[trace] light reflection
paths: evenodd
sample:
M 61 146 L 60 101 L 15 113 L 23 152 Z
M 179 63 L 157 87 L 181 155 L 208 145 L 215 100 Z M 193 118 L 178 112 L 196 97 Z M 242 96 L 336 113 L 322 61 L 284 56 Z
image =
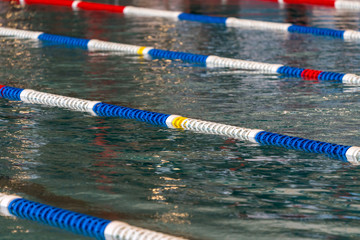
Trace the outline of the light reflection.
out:
M 182 224 L 182 225 L 186 224 L 190 225 L 191 224 L 190 217 L 189 213 L 183 212 L 177 212 L 178 206 L 174 206 L 174 210 L 171 211 L 166 213 L 160 214 L 159 213 L 155 215 L 155 217 L 156 221 L 160 221 L 164 223 Z
M 17 225 L 19 226 L 15 226 L 14 229 L 11 230 L 12 235 L 13 234 L 18 233 L 29 233 L 30 231 L 30 230 L 23 227 L 23 226 Z
M 34 167 L 40 165 L 40 163 L 34 159 L 41 154 L 39 150 L 43 145 L 46 145 L 46 141 L 38 134 L 36 128 L 37 122 L 29 117 L 29 115 L 34 112 L 28 109 L 22 109 L 14 108 L 9 111 L 15 114 L 21 114 L 22 116 L 18 118 L 9 118 L 14 129 L 8 130 L 3 132 L 2 136 L 2 140 L 8 144 L 4 146 L 6 154 L 10 157 L 6 157 L 7 161 L 15 173 L 12 177 L 24 180 L 34 179 L 40 177 L 34 171 Z
M 162 193 L 160 191 L 160 189 L 152 189 L 152 191 L 154 195 L 151 196 L 150 200 L 159 201 L 164 201 L 167 199 L 163 196 L 158 194 Z M 167 204 L 166 202 L 165 204 Z
M 166 181 L 179 181 L 182 179 L 177 179 L 169 177 L 163 176 L 159 178 Z
M 164 176 L 160 176 L 159 178 L 161 181 L 157 184 L 162 186 L 150 189 L 152 194 L 147 198 L 150 200 L 155 201 L 158 203 L 164 204 L 171 208 L 168 212 L 162 213 L 157 213 L 154 217 L 156 220 L 164 223 L 183 224 L 191 224 L 190 217 L 190 213 L 180 211 L 178 205 L 173 205 L 169 203 L 168 195 L 177 191 L 181 188 L 186 188 L 186 184 L 182 184 L 182 178 L 176 178 Z

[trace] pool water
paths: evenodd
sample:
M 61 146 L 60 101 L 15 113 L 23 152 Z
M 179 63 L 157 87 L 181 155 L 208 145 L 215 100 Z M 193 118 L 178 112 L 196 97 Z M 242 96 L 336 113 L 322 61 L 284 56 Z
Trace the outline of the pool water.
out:
M 0 188 L 2 193 L 15 194 L 31 200 L 111 220 L 121 220 L 136 226 L 192 239 L 358 239 L 360 235 L 360 191 L 359 168 L 326 156 L 245 142 L 228 138 L 159 127 L 131 120 L 90 116 L 84 113 L 0 99 Z M 315 81 L 236 69 L 212 68 L 178 61 L 156 60 L 121 53 L 95 52 L 51 43 L 0 37 L 0 70 L 1 84 L 153 111 L 195 118 L 249 128 L 253 128 L 346 145 L 359 146 L 360 88 L 335 82 Z M 40 6 L 28 6 L 24 9 L 8 2 L 0 2 L 0 26 L 33 30 L 62 35 L 111 41 L 193 53 L 205 54 L 330 71 L 360 74 L 360 44 L 327 37 L 227 28 L 216 25 L 187 22 L 174 22 L 158 18 L 126 17 L 122 15 L 99 12 L 74 12 L 67 8 Z M 280 6 L 275 3 L 256 1 L 154 1 L 116 1 L 119 4 L 221 16 L 231 16 L 257 20 L 303 24 L 318 27 L 358 30 L 360 23 L 360 13 L 336 10 L 331 8 L 296 5 Z M 0 239 L 87 239 L 82 236 L 27 220 L 0 216 Z

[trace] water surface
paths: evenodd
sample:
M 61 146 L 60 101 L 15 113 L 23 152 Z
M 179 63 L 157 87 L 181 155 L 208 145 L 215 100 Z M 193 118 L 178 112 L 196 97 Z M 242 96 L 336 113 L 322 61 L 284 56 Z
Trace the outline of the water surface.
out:
M 360 238 L 359 221 L 360 199 L 359 168 L 325 156 L 244 142 L 219 136 L 207 135 L 162 128 L 131 120 L 95 117 L 82 113 L 0 99 L 0 170 L 0 192 L 15 194 L 36 201 L 112 220 L 122 220 L 134 225 L 193 239 L 356 239 Z M 49 43 L 1 37 L 0 42 L 0 70 L 1 84 L 160 112 L 185 116 L 250 128 L 257 128 L 285 134 L 348 145 L 359 145 L 359 87 L 333 82 L 306 81 L 302 79 L 230 69 L 208 69 L 203 66 L 168 60 L 148 60 L 141 57 L 118 53 L 96 52 Z M 331 71 L 360 74 L 360 43 L 351 43 L 327 37 L 236 29 L 190 22 L 171 22 L 163 19 L 134 17 L 98 12 L 75 12 L 61 7 L 29 6 L 24 9 L 0 1 L 0 26 L 33 30 L 83 38 L 92 38 L 194 53 L 206 54 Z M 295 5 L 280 7 L 276 4 L 253 1 L 134 1 L 121 1 L 120 4 L 268 21 L 302 24 L 320 27 L 357 30 L 359 26 L 359 14 L 326 8 Z M 86 239 L 85 237 L 26 220 L 1 217 L 0 239 Z

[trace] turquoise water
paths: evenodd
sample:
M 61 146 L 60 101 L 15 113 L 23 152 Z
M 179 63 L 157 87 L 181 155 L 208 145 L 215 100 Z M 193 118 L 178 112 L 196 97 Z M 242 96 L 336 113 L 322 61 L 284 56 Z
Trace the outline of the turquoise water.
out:
M 135 121 L 112 118 L 94 117 L 82 113 L 0 99 L 0 170 L 0 192 L 19 195 L 28 199 L 111 220 L 122 220 L 134 225 L 192 239 L 359 239 L 360 202 L 359 168 L 325 156 L 244 142 L 219 136 L 207 135 L 162 128 Z M 230 69 L 209 69 L 193 64 L 163 60 L 150 61 L 141 57 L 117 53 L 91 52 L 82 49 L 35 41 L 0 37 L 0 70 L 1 84 L 91 100 L 95 100 L 158 112 L 173 114 L 250 128 L 255 128 L 302 137 L 348 145 L 360 145 L 359 128 L 359 87 L 332 82 L 306 81 L 302 79 Z M 203 54 L 207 54 L 331 71 L 360 74 L 360 43 L 351 43 L 326 37 L 234 29 L 213 25 L 156 19 L 128 17 L 108 13 L 76 12 L 63 8 L 33 6 L 22 8 L 0 1 L 0 25 L 14 28 L 27 29 L 83 38 L 91 38 Z M 357 30 L 359 26 L 359 14 L 326 8 L 295 5 L 280 8 L 277 4 L 252 1 L 196 1 L 134 1 L 121 1 L 120 4 L 278 22 L 289 22 L 320 27 Z M 79 235 L 30 221 L 14 218 L 0 217 L 0 239 L 87 239 Z

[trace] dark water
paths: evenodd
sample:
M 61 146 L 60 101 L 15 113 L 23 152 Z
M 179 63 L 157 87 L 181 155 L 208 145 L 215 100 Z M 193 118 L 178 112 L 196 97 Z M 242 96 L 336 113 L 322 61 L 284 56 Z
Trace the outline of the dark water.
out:
M 16 194 L 29 199 L 112 220 L 122 220 L 134 225 L 194 239 L 359 239 L 360 205 L 359 168 L 325 156 L 248 143 L 222 137 L 161 128 L 130 120 L 92 117 L 87 114 L 0 99 L 0 175 L 0 192 Z M 186 63 L 163 60 L 150 61 L 137 56 L 83 50 L 56 44 L 0 37 L 0 72 L 1 84 L 156 111 L 251 128 L 255 128 L 335 143 L 359 146 L 359 87 L 349 86 L 334 82 L 305 81 L 297 78 L 228 69 L 210 69 Z M 0 25 L 84 38 L 91 38 L 196 53 L 207 54 L 331 71 L 360 74 L 360 43 L 349 43 L 327 37 L 234 29 L 214 25 L 122 16 L 108 13 L 76 12 L 63 8 L 32 6 L 23 9 L 5 2 L 0 2 Z M 322 27 L 358 30 L 360 13 L 339 11 L 334 9 L 294 5 L 280 8 L 277 4 L 251 1 L 119 1 L 119 2 L 119 4 L 147 7 L 278 22 L 287 22 Z M 0 239 L 83 239 L 81 236 L 30 221 L 0 217 Z

